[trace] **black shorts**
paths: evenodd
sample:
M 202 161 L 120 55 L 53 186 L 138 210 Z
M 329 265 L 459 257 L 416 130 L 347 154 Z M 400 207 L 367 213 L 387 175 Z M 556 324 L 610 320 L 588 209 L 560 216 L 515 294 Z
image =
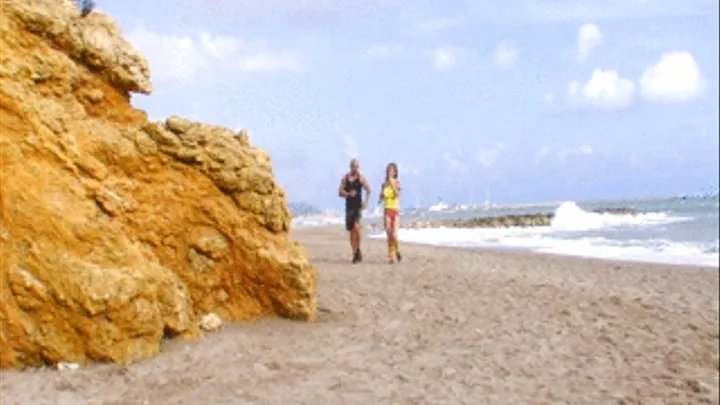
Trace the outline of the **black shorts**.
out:
M 361 216 L 361 209 L 346 208 L 346 231 L 350 231 L 354 228 L 355 224 L 360 222 Z

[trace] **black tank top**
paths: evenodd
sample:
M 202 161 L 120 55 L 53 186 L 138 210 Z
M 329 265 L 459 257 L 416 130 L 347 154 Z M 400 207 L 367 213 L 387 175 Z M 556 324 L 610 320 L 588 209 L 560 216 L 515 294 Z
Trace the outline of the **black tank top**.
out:
M 356 193 L 354 197 L 346 197 L 346 209 L 360 209 L 362 206 L 362 184 L 359 175 L 352 181 L 349 180 L 349 174 L 346 178 L 345 187 L 345 191 L 348 192 L 351 190 L 355 190 Z

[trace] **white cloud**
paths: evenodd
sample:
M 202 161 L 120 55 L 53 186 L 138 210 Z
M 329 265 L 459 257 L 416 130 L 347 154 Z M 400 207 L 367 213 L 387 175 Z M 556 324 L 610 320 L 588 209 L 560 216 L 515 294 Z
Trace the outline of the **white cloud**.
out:
M 452 171 L 458 171 L 462 168 L 462 164 L 460 160 L 460 156 L 455 154 L 451 152 L 445 152 L 443 156 L 443 158 L 448 168 Z
M 382 44 L 373 46 L 365 50 L 364 54 L 366 58 L 371 59 L 386 59 L 393 56 L 397 55 L 403 52 L 403 48 L 399 45 L 391 44 Z
M 705 83 L 694 57 L 687 51 L 664 53 L 656 63 L 646 69 L 639 80 L 640 89 L 643 96 L 648 100 L 662 102 L 682 102 L 692 100 L 702 93 Z
M 357 141 L 355 137 L 348 135 L 344 137 L 344 147 L 343 151 L 345 156 L 348 160 L 355 158 L 359 158 L 359 149 Z
M 595 152 L 592 147 L 588 145 L 582 145 L 582 146 L 575 148 L 568 149 L 564 149 L 560 151 L 556 154 L 559 160 L 564 161 L 567 157 L 575 155 L 582 155 L 587 156 L 591 155 Z
M 200 36 L 200 49 L 207 55 L 216 59 L 223 59 L 229 57 L 238 52 L 242 45 L 242 42 L 238 39 L 230 37 L 216 36 L 214 37 L 207 33 L 202 33 Z
M 456 19 L 444 18 L 435 18 L 426 20 L 420 23 L 420 28 L 424 31 L 428 33 L 434 33 L 450 27 L 456 26 L 460 25 L 460 21 Z
M 182 81 L 192 79 L 202 67 L 204 61 L 199 57 L 201 51 L 196 43 L 189 36 L 159 35 L 142 27 L 138 27 L 127 35 L 128 40 L 147 58 L 150 65 L 152 78 L 157 79 L 169 78 Z
M 349 19 L 364 16 L 376 17 L 380 12 L 390 12 L 401 9 L 404 3 L 394 0 L 202 0 L 179 0 L 176 5 L 176 9 L 188 9 L 192 12 L 214 14 L 218 17 L 248 25 L 261 25 L 265 23 L 268 17 L 280 17 L 288 25 L 299 23 L 305 25 L 310 22 L 317 23 L 317 18 L 345 18 Z
M 600 45 L 603 40 L 603 35 L 597 25 L 593 24 L 585 24 L 578 30 L 578 53 L 577 57 L 579 61 L 585 61 L 592 49 Z
M 594 149 L 589 145 L 585 144 L 578 147 L 572 148 L 562 148 L 556 151 L 554 155 L 557 159 L 561 161 L 565 161 L 568 157 L 581 155 L 584 156 L 589 156 L 594 154 Z M 549 156 L 553 155 L 553 151 L 551 147 L 547 146 L 543 146 L 539 148 L 535 159 L 535 165 L 539 165 L 540 161 Z
M 432 127 L 427 125 L 422 124 L 418 124 L 416 127 L 417 130 L 421 132 L 430 132 L 432 131 Z
M 404 175 L 402 176 L 416 176 L 420 174 L 421 170 L 415 165 L 411 163 L 400 161 L 402 162 L 398 162 L 398 171 Z
M 708 0 L 681 2 L 676 0 L 659 0 L 655 1 L 633 0 L 611 0 L 593 1 L 559 0 L 548 1 L 540 0 L 515 0 L 512 7 L 507 7 L 504 3 L 496 1 L 480 1 L 468 2 L 472 10 L 472 16 L 481 22 L 522 24 L 529 23 L 544 23 L 581 22 L 596 20 L 631 19 L 639 19 L 644 20 L 654 17 L 681 16 L 698 16 L 707 15 L 708 7 L 715 9 L 717 4 L 716 0 Z
M 502 40 L 498 45 L 495 51 L 494 59 L 496 66 L 502 69 L 508 68 L 514 65 L 518 57 L 517 52 L 510 41 Z
M 706 0 L 682 2 L 675 0 L 659 0 L 650 2 L 641 0 L 607 0 L 597 1 L 555 0 L 551 1 L 537 0 L 515 0 L 510 8 L 503 2 L 484 0 L 482 1 L 463 1 L 465 6 L 460 19 L 440 18 L 425 20 L 418 18 L 413 19 L 413 30 L 420 31 L 425 25 L 429 30 L 447 27 L 459 20 L 472 20 L 477 23 L 501 24 L 506 23 L 519 24 L 536 23 L 583 22 L 595 20 L 610 20 L 618 18 L 645 18 L 668 16 L 707 16 L 709 6 L 716 7 L 717 0 Z M 340 21 L 356 20 L 358 16 L 376 18 L 382 13 L 389 15 L 401 15 L 419 11 L 423 6 L 408 7 L 406 2 L 398 0 L 200 0 L 179 0 L 176 10 L 190 9 L 194 13 L 211 13 L 238 24 L 251 25 L 261 25 L 269 18 L 280 16 L 288 25 L 300 23 L 304 28 L 311 24 L 316 24 L 319 18 Z
M 232 65 L 237 67 L 241 72 L 268 72 L 291 71 L 300 71 L 304 70 L 304 66 L 299 60 L 293 52 L 285 51 L 278 52 L 272 51 L 264 51 L 253 54 L 247 55 L 236 60 Z
M 535 158 L 534 163 L 536 166 L 547 156 L 551 153 L 551 148 L 545 145 L 541 147 L 540 147 Z
M 204 74 L 211 78 L 215 74 L 290 71 L 303 71 L 305 67 L 295 52 L 270 50 L 264 42 L 249 42 L 238 38 L 218 36 L 203 32 L 196 39 L 186 35 L 180 36 L 176 35 L 155 33 L 139 25 L 126 36 L 129 40 L 147 59 L 150 65 L 152 78 L 158 80 L 190 81 Z
M 476 156 L 476 160 L 479 165 L 483 167 L 488 168 L 494 166 L 498 158 L 504 147 L 504 145 L 499 143 L 494 146 L 487 148 L 481 148 L 477 150 Z
M 447 71 L 455 67 L 457 62 L 455 55 L 452 49 L 448 47 L 444 47 L 440 48 L 437 48 L 433 51 L 434 65 L 437 70 L 442 71 Z
M 583 84 L 578 81 L 573 81 L 569 83 L 567 92 L 571 99 L 577 100 L 581 103 L 601 108 L 622 108 L 627 107 L 631 104 L 635 91 L 635 83 L 628 79 L 620 77 L 616 70 L 609 70 L 595 69 L 587 82 Z
M 547 93 L 544 98 L 544 102 L 546 106 L 551 107 L 554 105 L 554 95 L 551 93 Z

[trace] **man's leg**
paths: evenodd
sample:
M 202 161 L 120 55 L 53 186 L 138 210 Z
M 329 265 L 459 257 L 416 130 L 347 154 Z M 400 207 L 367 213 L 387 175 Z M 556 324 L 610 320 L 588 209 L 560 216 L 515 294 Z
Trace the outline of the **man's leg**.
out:
M 346 213 L 346 228 L 349 233 L 350 237 L 350 243 L 353 254 L 353 258 L 352 262 L 355 263 L 362 260 L 359 250 L 359 229 L 358 216 L 356 210 L 347 210 Z
M 362 261 L 361 244 L 361 226 L 360 221 L 361 215 L 360 210 L 357 210 L 354 219 L 354 223 L 353 232 L 355 240 L 353 247 L 357 257 L 357 262 Z
M 352 238 L 352 243 L 353 251 L 357 253 L 360 249 L 360 226 L 358 222 L 355 222 L 355 223 L 351 232 Z
M 353 253 L 354 255 L 356 251 L 355 247 L 353 231 L 354 227 L 353 215 L 351 210 L 346 210 L 346 219 L 345 226 L 346 224 L 346 229 L 348 232 L 350 240 L 350 245 Z

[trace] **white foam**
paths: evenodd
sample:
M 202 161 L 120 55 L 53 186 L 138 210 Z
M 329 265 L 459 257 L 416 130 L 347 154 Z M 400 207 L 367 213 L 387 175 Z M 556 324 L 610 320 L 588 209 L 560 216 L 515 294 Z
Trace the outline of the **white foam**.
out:
M 717 251 L 713 252 L 713 247 L 709 244 L 682 242 L 673 242 L 661 239 L 647 240 L 636 240 L 624 241 L 622 245 L 616 241 L 599 238 L 585 238 L 578 240 L 565 240 L 560 243 L 556 240 L 555 246 L 537 249 L 535 251 L 554 254 L 591 257 L 607 259 L 626 260 L 646 262 L 653 262 L 710 266 L 720 266 L 720 256 Z
M 557 209 L 550 226 L 522 228 L 445 228 L 403 229 L 399 231 L 398 236 L 404 242 L 446 246 L 471 247 L 518 248 L 545 253 L 625 260 L 682 264 L 719 266 L 718 241 L 713 244 L 708 244 L 670 241 L 662 239 L 634 240 L 621 240 L 584 236 L 584 232 L 607 228 L 642 227 L 664 224 L 693 219 L 688 217 L 670 216 L 663 212 L 639 213 L 635 215 L 625 214 L 593 213 L 583 210 L 574 201 L 561 203 Z M 370 237 L 385 237 L 381 234 Z
M 443 202 L 439 202 L 427 208 L 428 211 L 435 212 L 444 211 L 450 209 L 449 205 Z
M 345 219 L 344 215 L 336 212 L 327 212 L 319 214 L 303 215 L 292 218 L 291 225 L 294 228 L 302 228 L 324 226 L 344 224 Z
M 639 226 L 652 225 L 689 220 L 692 218 L 678 217 L 670 217 L 665 213 L 661 212 L 651 213 L 639 213 L 635 215 L 623 214 L 598 213 L 585 211 L 574 202 L 570 201 L 562 203 L 556 210 L 551 225 L 554 230 L 563 231 L 586 231 L 610 227 L 627 226 Z
M 327 211 L 317 214 L 300 215 L 293 218 L 290 225 L 294 228 L 301 228 L 325 226 L 336 225 L 344 225 L 345 221 L 345 213 L 337 211 Z M 383 208 L 377 205 L 372 211 L 367 209 L 363 211 L 362 219 L 367 220 L 375 220 L 383 217 Z
M 554 230 L 549 227 L 540 227 L 536 228 L 514 228 L 494 229 L 472 228 L 446 228 L 402 229 L 398 231 L 398 238 L 404 242 L 432 245 L 464 247 L 519 248 L 544 253 L 622 260 L 679 264 L 719 266 L 720 258 L 717 247 L 718 243 L 708 244 L 670 241 L 661 239 L 641 240 L 615 240 L 598 237 L 585 237 L 570 239 L 553 236 Z M 379 233 L 369 236 L 373 238 L 385 238 L 383 234 Z
M 378 205 L 372 211 L 365 215 L 363 216 L 366 218 L 381 218 L 383 214 L 383 209 L 382 207 Z

